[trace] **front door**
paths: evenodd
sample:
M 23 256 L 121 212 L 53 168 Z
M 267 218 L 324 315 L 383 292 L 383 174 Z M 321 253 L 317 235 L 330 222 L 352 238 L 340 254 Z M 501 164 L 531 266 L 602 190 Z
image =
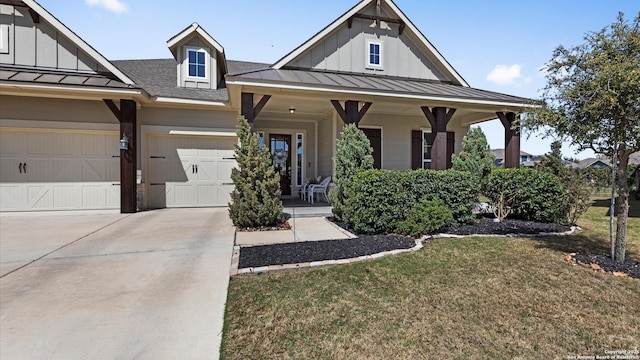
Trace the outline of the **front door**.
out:
M 290 154 L 291 135 L 270 134 L 269 138 L 270 146 L 270 150 L 275 167 L 280 176 L 280 186 L 282 195 L 291 195 L 291 152 Z
M 381 153 L 382 147 L 382 142 L 381 129 L 365 128 L 361 128 L 364 134 L 366 135 L 370 142 L 373 150 L 374 166 L 375 169 L 382 169 L 382 157 Z

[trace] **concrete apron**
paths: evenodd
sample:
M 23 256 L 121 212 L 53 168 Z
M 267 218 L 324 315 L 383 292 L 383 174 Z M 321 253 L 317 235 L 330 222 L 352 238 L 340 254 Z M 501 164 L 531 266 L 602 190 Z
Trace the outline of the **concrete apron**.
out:
M 132 215 L 19 217 L 1 218 L 2 274 L 0 281 L 0 359 L 24 358 L 35 359 L 116 359 L 217 358 L 220 344 L 233 243 L 234 229 L 224 209 L 186 209 L 150 211 Z M 46 255 L 40 259 L 29 264 L 30 260 Z

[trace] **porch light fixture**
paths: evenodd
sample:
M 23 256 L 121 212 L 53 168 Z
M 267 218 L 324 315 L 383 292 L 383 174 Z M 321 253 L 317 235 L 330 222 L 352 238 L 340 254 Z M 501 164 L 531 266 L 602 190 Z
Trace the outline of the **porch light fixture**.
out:
M 292 107 L 290 108 L 289 109 L 289 113 L 291 114 L 295 114 L 296 109 Z
M 120 140 L 120 147 L 119 145 L 120 150 L 128 150 L 129 148 L 129 138 L 123 132 L 123 135 L 121 139 Z

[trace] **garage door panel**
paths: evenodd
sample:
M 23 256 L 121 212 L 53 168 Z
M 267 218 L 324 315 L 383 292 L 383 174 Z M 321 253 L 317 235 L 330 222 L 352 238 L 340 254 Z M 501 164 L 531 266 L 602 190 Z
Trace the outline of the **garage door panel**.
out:
M 21 155 L 26 153 L 26 137 L 25 133 L 10 131 L 0 131 L 0 154 L 5 155 L 13 155 L 11 154 Z
M 149 165 L 150 197 L 148 201 L 148 207 L 185 207 L 208 206 L 226 206 L 230 200 L 230 192 L 234 189 L 230 178 L 231 170 L 237 163 L 232 159 L 237 137 L 189 136 L 158 136 L 150 135 L 149 140 L 150 156 Z M 180 162 L 180 172 L 177 173 L 177 162 Z
M 14 211 L 21 210 L 27 202 L 27 189 L 22 185 L 14 184 L 16 185 L 10 185 L 0 184 L 0 209 L 10 211 Z
M 28 197 L 27 204 L 27 209 L 32 210 L 46 210 L 54 208 L 54 194 L 52 194 L 52 184 L 31 184 L 26 186 L 27 190 Z
M 27 137 L 26 141 L 27 145 L 27 155 L 47 155 L 52 154 L 52 133 L 27 133 Z
M 46 210 L 105 209 L 118 208 L 120 201 L 119 187 L 114 188 L 113 183 L 119 182 L 119 159 L 110 154 L 117 154 L 118 132 L 94 134 L 57 130 L 0 129 L 1 150 L 0 159 L 0 193 L 2 197 L 0 204 L 0 210 L 13 211 Z M 21 169 L 20 164 L 26 164 L 26 174 L 24 165 Z
M 32 182 L 43 182 L 56 181 L 52 178 L 54 162 L 49 158 L 42 159 L 40 158 L 31 158 L 25 162 L 23 169 L 27 169 L 25 171 L 27 175 L 27 181 Z

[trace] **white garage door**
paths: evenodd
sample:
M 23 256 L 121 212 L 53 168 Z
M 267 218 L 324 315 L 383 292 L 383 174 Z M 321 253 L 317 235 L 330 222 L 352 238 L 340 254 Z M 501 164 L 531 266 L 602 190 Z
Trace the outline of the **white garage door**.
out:
M 234 136 L 185 136 L 171 135 L 167 136 L 149 135 L 149 160 L 148 165 L 149 199 L 147 204 L 148 208 L 226 206 L 230 200 L 230 194 L 234 187 L 231 178 L 231 171 L 236 165 L 234 157 L 234 147 L 238 139 Z
M 96 209 L 117 209 L 120 203 L 118 132 L 77 132 L 50 130 L 6 129 L 0 129 L 0 211 L 61 210 Z

